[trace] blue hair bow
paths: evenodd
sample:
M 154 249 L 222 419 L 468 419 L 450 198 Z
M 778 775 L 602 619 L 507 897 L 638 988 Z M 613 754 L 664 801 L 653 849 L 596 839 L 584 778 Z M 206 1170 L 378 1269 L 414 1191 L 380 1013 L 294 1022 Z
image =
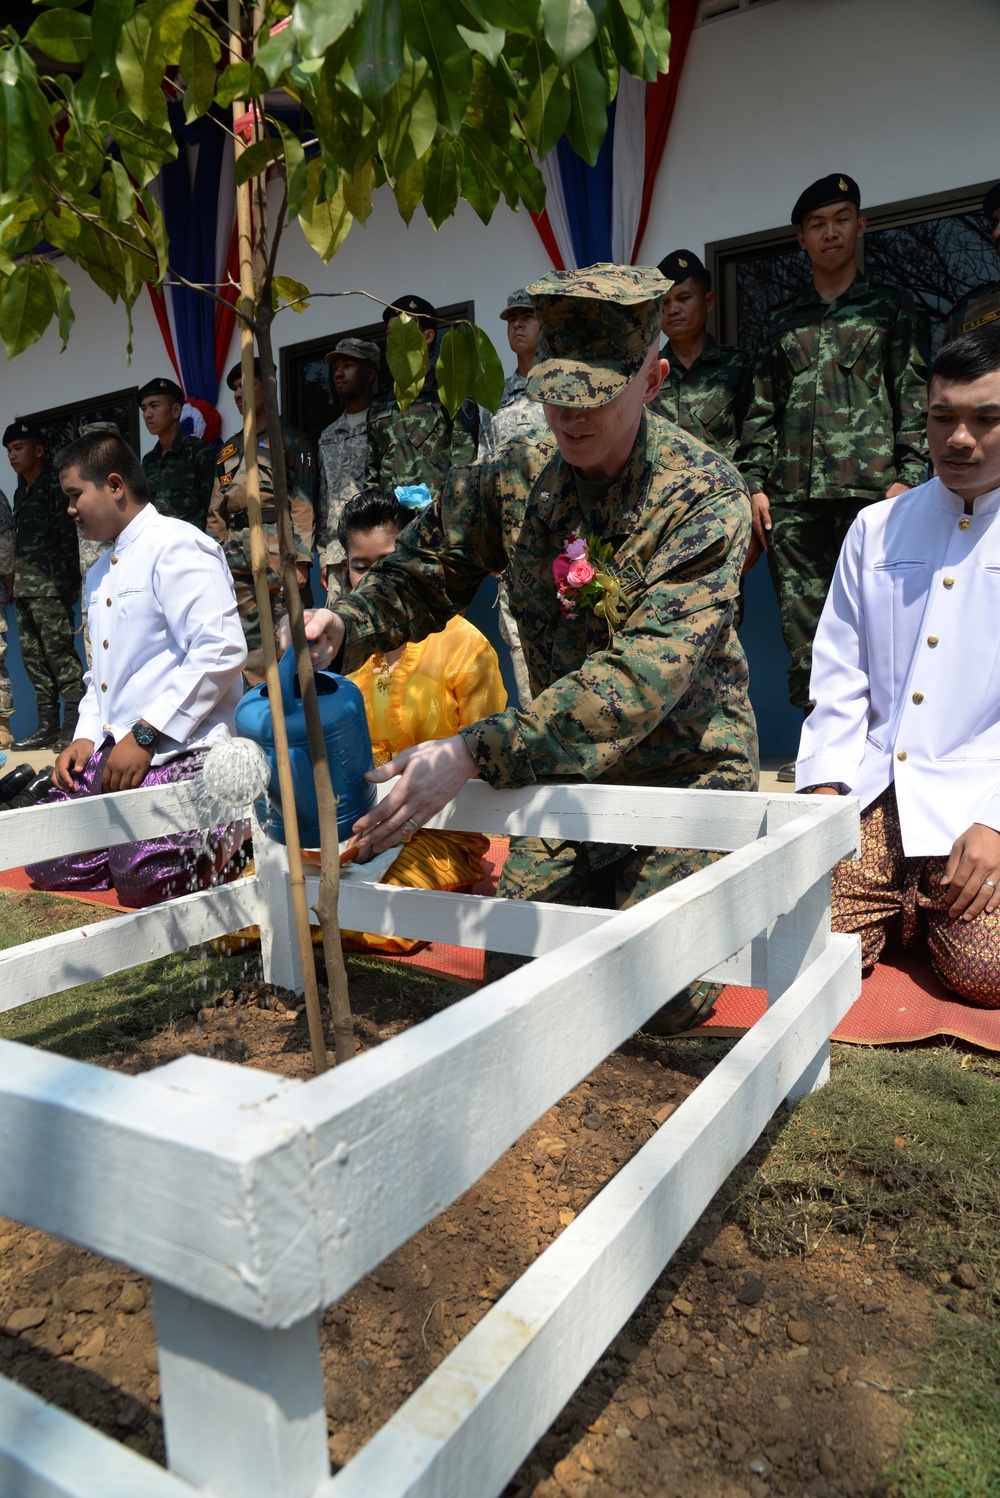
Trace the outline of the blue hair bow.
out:
M 396 486 L 394 490 L 395 497 L 401 506 L 410 510 L 421 511 L 429 507 L 432 502 L 433 497 L 427 485 L 422 483 L 421 484 Z

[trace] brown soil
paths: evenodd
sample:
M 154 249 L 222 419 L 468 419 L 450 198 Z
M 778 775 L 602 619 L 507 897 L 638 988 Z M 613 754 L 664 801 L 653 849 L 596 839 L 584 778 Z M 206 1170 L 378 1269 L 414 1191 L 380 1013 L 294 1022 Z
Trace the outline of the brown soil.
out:
M 906 1412 L 892 1393 L 909 1387 L 918 1354 L 932 1336 L 932 1296 L 894 1266 L 892 1243 L 828 1236 L 806 1259 L 760 1259 L 729 1216 L 725 1192 L 711 1205 L 657 1284 L 520 1470 L 507 1492 L 520 1498 L 600 1498 L 626 1492 L 658 1498 L 762 1498 L 766 1494 L 884 1494 L 879 1478 L 896 1449 Z M 704 1046 L 639 1038 L 610 1058 L 551 1110 L 462 1198 L 326 1312 L 321 1333 L 332 1461 L 345 1463 L 710 1070 Z M 146 1283 L 132 1272 L 26 1228 L 0 1223 L 0 1371 L 161 1462 L 163 1457 L 154 1325 Z M 162 1064 L 174 1056 L 196 1051 L 304 1078 L 312 1074 L 304 1018 L 263 984 L 252 984 L 106 1063 L 133 1072 Z M 362 1049 L 379 1043 L 425 1015 L 365 991 L 364 974 L 352 987 Z

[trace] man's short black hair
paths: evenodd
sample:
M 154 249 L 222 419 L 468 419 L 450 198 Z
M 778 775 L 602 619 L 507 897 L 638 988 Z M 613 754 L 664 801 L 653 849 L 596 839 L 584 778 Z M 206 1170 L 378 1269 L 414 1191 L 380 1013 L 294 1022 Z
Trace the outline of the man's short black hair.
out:
M 382 528 L 393 530 L 397 534 L 408 525 L 415 513 L 399 504 L 394 491 L 370 488 L 352 497 L 345 505 L 338 524 L 338 540 L 346 552 L 350 535 Z
M 933 362 L 930 372 L 930 379 L 939 378 L 950 381 L 971 382 L 986 375 L 1000 371 L 1000 322 L 992 322 L 959 336 L 943 345 Z
M 120 435 L 105 431 L 95 431 L 79 436 L 64 446 L 56 455 L 54 466 L 58 474 L 74 466 L 83 480 L 104 488 L 111 473 L 119 474 L 136 500 L 145 502 L 150 498 L 146 476 L 138 456 Z

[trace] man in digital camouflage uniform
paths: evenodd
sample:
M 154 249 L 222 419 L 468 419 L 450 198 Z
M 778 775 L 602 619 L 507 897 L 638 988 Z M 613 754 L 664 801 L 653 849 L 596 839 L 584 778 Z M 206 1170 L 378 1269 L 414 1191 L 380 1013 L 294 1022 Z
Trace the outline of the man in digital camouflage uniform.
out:
M 791 218 L 812 267 L 813 286 L 770 312 L 755 364 L 752 396 L 735 461 L 751 489 L 755 531 L 767 557 L 780 608 L 783 634 L 791 659 L 788 675 L 790 703 L 808 712 L 812 642 L 844 538 L 861 508 L 923 482 L 926 474 L 926 333 L 907 296 L 895 287 L 870 284 L 857 270 L 856 248 L 865 228 L 857 182 L 836 172 L 809 185 L 795 203 Z M 785 766 L 781 777 L 794 780 L 794 768 Z
M 246 492 L 246 470 L 242 429 L 226 440 L 218 456 L 207 529 L 223 545 L 233 576 L 238 608 L 249 652 L 244 672 L 252 686 L 265 680 L 261 627 L 253 583 L 251 541 Z M 284 422 L 281 427 L 299 587 L 306 593 L 312 560 L 315 528 L 312 448 L 305 437 Z M 268 584 L 275 623 L 284 613 L 280 557 L 274 502 L 269 434 L 267 430 L 259 359 L 254 359 L 254 394 L 258 441 L 258 465 L 264 536 L 268 557 Z M 226 377 L 239 411 L 244 411 L 241 365 L 236 363 Z
M 321 571 L 321 581 L 330 604 L 350 589 L 345 554 L 337 535 L 340 518 L 347 501 L 362 490 L 364 481 L 369 413 L 378 381 L 380 350 L 376 344 L 361 339 L 342 338 L 325 358 L 333 391 L 344 407 L 341 412 L 321 433 L 318 442 L 319 487 L 316 542 Z
M 673 282 L 664 307 L 663 332 L 667 340 L 661 352 L 671 366 L 654 404 L 654 409 L 730 460 L 737 448 L 750 392 L 752 360 L 738 347 L 719 344 L 706 327 L 715 302 L 711 276 L 697 255 L 682 248 L 663 258 L 658 267 L 665 278 Z
M 12 602 L 15 552 L 15 536 L 13 515 L 7 495 L 0 489 L 0 750 L 8 749 L 14 739 L 8 726 L 14 710 L 12 688 L 6 664 L 7 642 L 7 624 L 6 611 L 8 603 Z
M 140 409 L 148 432 L 157 439 L 154 447 L 142 458 L 151 500 L 161 514 L 188 522 L 205 531 L 215 477 L 216 453 L 210 446 L 179 428 L 185 395 L 177 383 L 165 378 L 149 380 L 138 392 Z
M 949 315 L 946 333 L 946 342 L 1000 318 L 1000 279 L 974 289 L 956 303 Z M 983 200 L 983 213 L 988 223 L 991 243 L 1000 256 L 1000 181 L 987 190 Z
M 495 457 L 502 447 L 512 441 L 550 435 L 540 403 L 527 394 L 527 379 L 539 341 L 540 326 L 527 291 L 522 288 L 511 293 L 500 317 L 506 324 L 508 342 L 517 359 L 516 370 L 505 379 L 501 401 L 495 414 L 482 409 L 477 461 Z M 498 591 L 498 605 L 500 632 L 510 651 L 520 706 L 527 706 L 532 696 L 527 667 L 516 624 L 511 611 L 505 583 L 501 578 Z
M 10 464 L 18 478 L 13 501 L 15 533 L 14 597 L 17 607 L 18 631 L 22 663 L 35 692 L 39 724 L 31 734 L 11 745 L 16 751 L 65 747 L 74 739 L 83 686 L 83 670 L 75 648 L 73 608 L 79 589 L 77 536 L 58 477 L 45 464 L 45 438 L 26 421 L 11 423 L 2 436 Z M 60 729 L 59 696 L 64 702 L 64 721 Z
M 383 321 L 388 328 L 402 310 L 417 321 L 429 350 L 430 362 L 421 392 L 405 411 L 401 411 L 394 399 L 371 416 L 368 427 L 368 444 L 364 480 L 364 487 L 386 489 L 423 482 L 433 489 L 442 483 L 452 467 L 464 466 L 475 461 L 478 437 L 478 409 L 473 401 L 465 401 L 454 419 L 447 414 L 438 397 L 433 355 L 438 328 L 436 309 L 423 297 L 408 294 L 384 309 Z
M 542 403 L 554 439 L 517 442 L 482 464 L 450 473 L 434 504 L 404 529 L 392 554 L 375 565 L 351 595 L 308 621 L 320 664 L 341 651 L 347 671 L 372 654 L 428 635 L 469 604 L 485 574 L 506 571 L 512 608 L 524 642 L 534 699 L 527 709 L 508 708 L 445 739 L 418 745 L 375 773 L 381 781 L 401 777 L 389 795 L 355 828 L 375 851 L 413 833 L 475 776 L 496 787 L 520 787 L 553 780 L 753 790 L 757 784 L 757 746 L 745 658 L 733 626 L 733 610 L 750 533 L 750 496 L 730 464 L 648 409 L 665 372 L 658 353 L 663 300 L 669 285 L 656 269 L 597 265 L 583 271 L 553 272 L 529 288 L 543 332 L 527 388 Z M 500 896 L 624 908 L 712 862 L 713 853 L 516 838 L 500 879 Z M 552 567 L 577 529 L 614 546 L 612 570 L 626 596 L 627 617 L 614 628 L 585 607 L 567 615 L 561 609 Z M 715 994 L 707 984 L 696 995 L 678 995 L 655 1020 L 664 1033 L 684 1026 Z

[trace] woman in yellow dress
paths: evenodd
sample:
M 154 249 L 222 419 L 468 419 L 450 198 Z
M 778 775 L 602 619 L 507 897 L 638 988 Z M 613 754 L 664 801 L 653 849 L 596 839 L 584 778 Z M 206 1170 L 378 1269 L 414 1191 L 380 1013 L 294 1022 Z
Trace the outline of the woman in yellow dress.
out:
M 507 699 L 496 652 L 478 629 L 458 615 L 440 632 L 369 659 L 349 677 L 363 693 L 376 767 L 387 762 L 404 750 L 424 741 L 450 737 L 462 727 L 505 709 Z M 408 841 L 380 882 L 392 885 L 447 891 L 469 890 L 484 876 L 483 859 L 490 842 L 482 833 L 420 830 Z M 346 556 L 350 584 L 352 588 L 375 562 L 393 551 L 397 537 L 416 511 L 432 501 L 424 485 L 389 491 L 367 489 L 346 503 L 337 533 Z M 344 931 L 342 935 L 345 950 L 398 954 L 415 950 L 425 943 L 400 938 Z

